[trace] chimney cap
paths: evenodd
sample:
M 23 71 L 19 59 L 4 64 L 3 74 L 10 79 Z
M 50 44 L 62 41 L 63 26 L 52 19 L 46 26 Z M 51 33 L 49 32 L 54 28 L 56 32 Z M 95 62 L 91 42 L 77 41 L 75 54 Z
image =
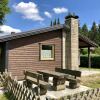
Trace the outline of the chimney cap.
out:
M 64 18 L 66 19 L 73 18 L 78 19 L 80 17 L 74 14 L 76 13 L 70 13 Z
M 15 32 L 11 32 L 11 34 L 15 34 Z

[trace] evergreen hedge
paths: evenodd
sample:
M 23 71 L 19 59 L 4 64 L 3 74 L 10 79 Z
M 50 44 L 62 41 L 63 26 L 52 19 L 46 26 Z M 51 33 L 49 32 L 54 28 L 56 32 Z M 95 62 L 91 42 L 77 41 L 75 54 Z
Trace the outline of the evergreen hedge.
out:
M 100 68 L 100 55 L 98 56 L 92 56 L 91 59 L 91 68 Z M 81 56 L 80 59 L 80 67 L 88 67 L 88 57 L 86 56 Z

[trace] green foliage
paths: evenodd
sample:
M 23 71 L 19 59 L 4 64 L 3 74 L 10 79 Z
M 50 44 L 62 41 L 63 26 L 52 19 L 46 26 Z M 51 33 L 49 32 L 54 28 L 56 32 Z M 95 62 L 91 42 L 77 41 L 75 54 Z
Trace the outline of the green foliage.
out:
M 92 29 L 91 27 L 89 38 L 90 36 L 90 39 L 96 42 L 96 40 L 98 32 L 98 28 L 95 22 L 93 22 Z
M 80 34 L 81 34 L 88 37 L 89 38 L 93 41 L 96 42 L 100 47 L 100 24 L 98 25 L 97 26 L 96 22 L 93 22 L 91 29 L 88 29 L 87 24 L 85 24 L 81 27 L 79 27 L 79 30 Z
M 82 27 L 81 29 L 80 27 L 80 30 L 81 34 L 87 36 L 88 38 L 89 33 L 88 28 L 86 24 L 85 23 Z
M 96 37 L 96 41 L 100 47 L 100 23 L 98 26 L 98 33 Z
M 91 67 L 94 68 L 100 68 L 100 56 L 92 56 L 91 59 Z M 88 57 L 86 56 L 81 56 L 80 59 L 80 66 L 85 67 L 89 66 L 88 65 Z
M 58 17 L 57 23 L 59 26 L 60 22 L 59 18 Z
M 55 19 L 53 23 L 53 25 L 56 25 L 57 24 L 56 19 Z
M 59 25 L 60 23 L 60 19 L 58 19 L 60 18 L 56 19 L 53 21 L 51 21 L 50 26 Z
M 4 23 L 5 19 L 5 15 L 9 13 L 10 11 L 10 7 L 9 9 L 8 4 L 9 0 L 0 0 L 0 25 L 2 25 Z
M 88 57 L 86 56 L 80 56 L 80 67 L 87 67 L 88 65 Z
M 83 50 L 82 48 L 80 52 L 83 56 L 84 55 L 88 54 L 88 50 L 85 48 Z
M 92 51 L 90 52 L 92 52 L 92 56 L 95 55 L 100 55 L 100 47 L 99 47 L 97 48 L 96 48 Z M 82 55 L 87 55 L 88 53 L 88 49 L 86 48 L 82 49 L 80 51 L 81 56 Z
M 100 55 L 100 47 L 96 48 L 95 48 L 94 52 L 95 54 Z
M 52 26 L 52 22 L 51 20 L 50 26 Z
M 3 93 L 5 94 L 0 94 L 0 100 L 12 100 L 10 98 L 11 94 L 7 92 Z

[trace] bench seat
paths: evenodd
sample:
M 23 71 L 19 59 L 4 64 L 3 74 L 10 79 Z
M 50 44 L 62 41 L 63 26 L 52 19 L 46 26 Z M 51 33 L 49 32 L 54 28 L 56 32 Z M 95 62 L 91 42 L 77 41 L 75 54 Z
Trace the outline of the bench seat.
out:
M 46 94 L 47 90 L 48 83 L 42 80 L 42 75 L 36 72 L 25 71 L 24 74 L 25 74 L 25 78 L 26 82 L 25 80 L 25 85 L 30 88 L 32 87 L 32 84 L 36 84 L 38 86 L 36 87 L 35 88 L 36 94 L 38 95 L 42 95 Z M 40 87 L 40 92 L 39 90 Z
M 32 81 L 34 84 L 39 85 L 37 83 L 37 79 L 29 76 L 27 76 L 26 79 Z M 43 86 L 47 86 L 49 84 L 47 82 L 40 80 L 39 79 L 39 84 Z
M 55 71 L 67 74 L 65 76 L 65 77 L 68 82 L 69 80 L 69 88 L 74 89 L 78 87 L 79 87 L 80 81 L 81 80 L 76 78 L 78 77 L 81 77 L 81 72 L 76 70 L 72 70 L 66 69 L 56 68 Z

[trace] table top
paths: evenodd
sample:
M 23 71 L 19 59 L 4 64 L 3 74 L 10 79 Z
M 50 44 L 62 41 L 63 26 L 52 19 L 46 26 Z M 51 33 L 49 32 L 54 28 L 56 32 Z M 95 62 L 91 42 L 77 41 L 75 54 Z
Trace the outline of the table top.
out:
M 53 77 L 64 77 L 68 75 L 63 73 L 53 71 L 47 70 L 39 70 L 38 72 L 42 74 L 43 74 Z

